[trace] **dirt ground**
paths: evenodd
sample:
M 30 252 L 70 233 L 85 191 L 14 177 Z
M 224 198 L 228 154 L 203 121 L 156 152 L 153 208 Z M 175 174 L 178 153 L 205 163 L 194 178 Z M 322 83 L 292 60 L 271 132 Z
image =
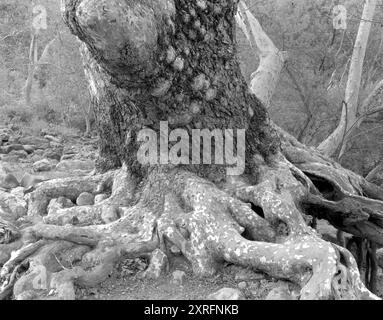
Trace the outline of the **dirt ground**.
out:
M 216 277 L 204 279 L 199 279 L 193 276 L 190 269 L 186 263 L 180 262 L 177 266 L 173 266 L 169 272 L 156 280 L 140 279 L 139 272 L 134 274 L 127 274 L 122 270 L 120 265 L 107 281 L 95 288 L 82 290 L 78 290 L 77 295 L 80 300 L 204 300 L 211 294 L 223 288 L 238 288 L 238 284 L 246 282 L 246 288 L 241 288 L 244 298 L 254 300 L 264 300 L 270 291 L 280 285 L 280 282 L 270 279 L 265 275 L 259 274 L 257 280 L 244 281 L 240 280 L 235 280 L 235 276 L 241 269 L 236 266 L 228 265 Z M 172 276 L 172 271 L 176 269 L 186 271 L 186 276 L 183 284 L 174 284 Z

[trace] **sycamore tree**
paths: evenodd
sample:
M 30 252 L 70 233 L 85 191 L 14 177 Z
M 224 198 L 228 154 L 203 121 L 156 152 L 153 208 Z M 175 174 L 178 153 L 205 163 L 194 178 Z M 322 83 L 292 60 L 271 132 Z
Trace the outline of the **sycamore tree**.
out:
M 238 0 L 167 0 L 145 1 L 101 0 L 63 0 L 62 9 L 65 22 L 82 43 L 82 56 L 95 110 L 100 142 L 97 172 L 88 177 L 47 181 L 28 191 L 28 218 L 21 224 L 4 223 L 1 250 L 2 297 L 13 293 L 17 299 L 35 298 L 75 299 L 75 286 L 86 287 L 95 286 L 107 279 L 115 264 L 126 258 L 149 257 L 150 263 L 143 276 L 158 277 L 172 258 L 170 247 L 176 245 L 190 264 L 196 277 L 208 277 L 218 273 L 224 261 L 264 272 L 275 278 L 291 281 L 300 287 L 299 299 L 378 299 L 363 284 L 354 258 L 348 250 L 323 240 L 309 224 L 309 216 L 326 219 L 338 229 L 383 244 L 383 192 L 380 188 L 302 144 L 272 123 L 264 106 L 270 97 L 270 90 L 262 90 L 262 83 L 254 83 L 258 97 L 250 91 L 241 73 L 236 53 L 236 17 L 238 10 Z M 93 206 L 65 208 L 48 214 L 48 205 L 52 199 L 64 197 L 74 200 L 83 192 L 110 195 L 107 199 Z M 260 27 L 248 17 L 246 21 L 252 25 L 256 43 L 265 44 Z M 276 81 L 277 77 L 270 77 L 264 62 L 257 73 L 259 81 Z M 270 42 L 266 42 L 270 51 L 259 49 L 266 55 L 275 53 Z M 28 260 L 28 270 L 24 273 L 22 268 Z M 241 18 L 246 16 L 246 8 L 242 8 Z

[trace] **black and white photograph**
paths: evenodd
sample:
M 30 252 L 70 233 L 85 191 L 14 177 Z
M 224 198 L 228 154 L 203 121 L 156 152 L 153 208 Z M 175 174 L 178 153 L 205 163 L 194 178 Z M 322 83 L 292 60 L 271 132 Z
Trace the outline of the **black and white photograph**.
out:
M 383 291 L 383 0 L 0 0 L 0 300 L 18 309 L 16 300 L 105 301 L 122 301 L 131 314 L 136 311 L 144 320 L 163 315 L 168 319 L 195 316 L 245 316 L 245 304 L 251 313 L 260 301 L 288 301 L 292 306 L 300 300 L 382 300 Z

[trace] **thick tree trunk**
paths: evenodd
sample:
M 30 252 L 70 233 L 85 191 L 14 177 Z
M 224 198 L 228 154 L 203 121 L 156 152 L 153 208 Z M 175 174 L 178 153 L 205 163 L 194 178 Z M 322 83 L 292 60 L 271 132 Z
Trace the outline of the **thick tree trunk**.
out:
M 219 129 L 247 129 L 249 158 L 260 151 L 265 155 L 276 150 L 276 144 L 268 131 L 266 111 L 254 96 L 249 93 L 235 56 L 236 51 L 234 33 L 236 6 L 230 2 L 226 5 L 216 4 L 203 1 L 197 5 L 182 1 L 175 4 L 165 1 L 157 1 L 150 5 L 136 3 L 128 8 L 115 6 L 114 2 L 105 4 L 111 11 L 94 16 L 103 6 L 83 5 L 77 2 L 67 4 L 66 19 L 72 30 L 86 44 L 83 48 L 86 72 L 90 80 L 96 115 L 102 142 L 101 153 L 110 165 L 119 166 L 122 160 L 139 175 L 144 174 L 136 156 L 139 146 L 136 142 L 137 134 L 141 129 L 150 128 L 159 133 L 160 121 L 169 121 L 169 129 L 182 128 L 190 132 L 190 128 Z M 123 13 L 125 9 L 134 17 L 132 25 L 116 19 L 125 19 Z M 146 39 L 146 43 L 138 42 L 138 38 Z M 95 27 L 101 34 L 95 33 Z
M 96 109 L 96 120 L 101 139 L 99 169 L 108 172 L 87 177 L 48 181 L 29 191 L 27 226 L 6 224 L 0 238 L 4 244 L 0 276 L 5 279 L 0 295 L 10 294 L 10 284 L 17 299 L 75 299 L 75 286 L 94 286 L 106 279 L 118 261 L 125 258 L 150 257 L 150 265 L 142 276 L 159 277 L 171 255 L 168 251 L 171 246 L 177 246 L 198 276 L 210 276 L 218 271 L 223 261 L 253 268 L 279 279 L 286 279 L 300 286 L 300 299 L 377 299 L 362 283 L 355 260 L 347 250 L 323 240 L 318 233 L 305 223 L 305 213 L 327 219 L 342 230 L 363 234 L 377 243 L 383 243 L 382 190 L 304 146 L 270 122 L 266 110 L 255 96 L 250 93 L 240 72 L 235 53 L 235 17 L 238 1 L 190 0 L 169 1 L 65 0 L 63 6 L 65 21 L 84 44 L 82 50 L 93 101 Z M 160 121 L 168 121 L 170 129 L 181 128 L 190 133 L 193 128 L 220 129 L 246 129 L 246 172 L 239 176 L 227 176 L 225 165 L 183 165 L 167 164 L 143 165 L 136 156 L 141 145 L 137 140 L 138 132 L 146 127 L 160 133 Z M 63 195 L 73 201 L 84 191 L 96 194 L 109 194 L 109 198 L 93 206 L 55 208 L 49 203 Z M 19 265 L 29 261 L 29 272 L 17 277 Z M 167 155 L 170 146 L 154 145 L 161 150 L 159 158 Z

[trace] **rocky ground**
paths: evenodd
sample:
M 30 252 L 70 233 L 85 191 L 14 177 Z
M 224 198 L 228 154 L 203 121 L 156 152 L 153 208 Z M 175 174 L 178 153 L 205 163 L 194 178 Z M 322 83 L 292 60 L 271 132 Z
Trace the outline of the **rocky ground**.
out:
M 0 127 L 0 233 L 1 229 L 1 219 L 5 218 L 13 223 L 19 223 L 27 213 L 28 192 L 41 182 L 53 179 L 90 174 L 94 169 L 94 161 L 97 155 L 96 138 L 85 138 L 75 133 L 60 134 L 53 129 L 42 130 L 39 135 L 32 134 L 26 129 L 11 127 Z M 141 277 L 148 265 L 144 259 L 126 260 L 119 264 L 108 280 L 98 287 L 90 289 L 78 289 L 77 295 L 78 299 L 87 300 L 101 299 L 106 300 L 143 300 L 148 299 L 161 300 L 166 299 L 173 300 L 184 299 L 188 300 L 201 299 L 250 299 L 254 300 L 267 299 L 292 299 L 291 295 L 285 293 L 287 289 L 298 294 L 297 289 L 293 285 L 286 282 L 273 280 L 263 274 L 231 265 L 225 265 L 222 271 L 217 277 L 209 279 L 197 279 L 193 277 L 188 263 L 175 251 L 176 258 L 169 267 L 168 273 L 155 280 L 148 280 Z M 67 207 L 89 205 L 102 201 L 102 195 L 83 194 L 75 201 L 62 198 L 52 200 L 48 211 Z M 319 230 L 326 238 L 336 239 L 336 230 L 323 221 L 319 225 Z M 380 295 L 383 296 L 383 278 L 380 271 Z

